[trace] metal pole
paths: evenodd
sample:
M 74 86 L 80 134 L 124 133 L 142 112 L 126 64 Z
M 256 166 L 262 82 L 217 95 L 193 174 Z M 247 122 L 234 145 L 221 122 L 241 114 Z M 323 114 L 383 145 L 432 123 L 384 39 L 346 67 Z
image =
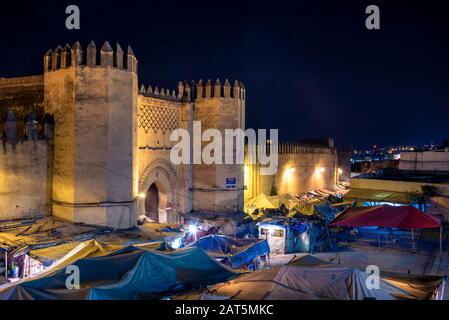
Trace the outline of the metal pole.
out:
M 7 281 L 8 278 L 8 252 L 9 251 L 5 250 L 5 275 Z
M 442 240 L 443 234 L 443 226 L 440 226 L 440 253 L 442 256 L 443 252 L 443 244 Z
M 333 250 L 332 240 L 328 229 L 327 225 L 325 226 L 326 230 L 330 245 L 331 250 Z

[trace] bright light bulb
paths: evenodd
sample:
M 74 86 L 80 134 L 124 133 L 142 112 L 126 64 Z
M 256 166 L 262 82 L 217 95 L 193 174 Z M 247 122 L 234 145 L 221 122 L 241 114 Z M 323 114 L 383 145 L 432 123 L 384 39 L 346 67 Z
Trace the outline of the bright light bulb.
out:
M 188 232 L 191 234 L 196 234 L 198 230 L 197 226 L 193 225 L 189 225 L 188 228 Z
M 182 245 L 182 238 L 178 237 L 179 238 L 176 238 L 170 242 L 170 246 L 174 249 L 179 249 Z
M 143 193 L 139 193 L 138 197 L 141 199 L 145 199 L 146 198 L 146 194 L 142 192 Z

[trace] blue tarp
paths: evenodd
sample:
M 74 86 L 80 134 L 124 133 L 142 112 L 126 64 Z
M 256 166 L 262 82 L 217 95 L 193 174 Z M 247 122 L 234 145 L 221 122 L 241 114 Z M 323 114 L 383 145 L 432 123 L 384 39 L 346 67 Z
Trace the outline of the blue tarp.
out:
M 66 299 L 75 300 L 120 300 L 158 298 L 165 294 L 169 294 L 181 290 L 214 284 L 225 281 L 238 274 L 216 261 L 200 248 L 194 247 L 168 253 L 146 250 L 134 247 L 128 247 L 108 256 L 102 257 L 81 259 L 74 263 L 80 270 L 80 290 L 67 290 L 65 282 L 70 274 L 66 274 L 65 270 L 60 270 L 49 276 L 18 284 L 0 291 L 0 300 L 33 300 L 48 299 L 62 300 Z
M 270 254 L 270 249 L 267 240 L 255 239 L 239 239 L 225 236 L 215 235 L 209 235 L 198 240 L 190 245 L 199 247 L 210 254 L 219 257 L 227 258 L 233 268 L 240 268 L 245 264 L 252 262 L 256 257 Z
M 315 210 L 325 218 L 326 223 L 328 223 L 334 219 L 335 217 L 335 211 L 334 209 L 328 201 L 322 201 L 322 202 L 315 204 Z

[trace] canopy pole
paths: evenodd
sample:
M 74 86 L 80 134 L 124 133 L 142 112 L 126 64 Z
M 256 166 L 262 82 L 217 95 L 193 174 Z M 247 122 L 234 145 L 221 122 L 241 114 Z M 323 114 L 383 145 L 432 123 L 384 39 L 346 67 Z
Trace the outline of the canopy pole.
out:
M 443 251 L 443 244 L 442 240 L 443 234 L 443 227 L 441 224 L 440 229 L 440 253 L 442 257 Z
M 332 240 L 328 229 L 328 226 L 327 225 L 325 226 L 326 230 L 330 245 L 331 250 L 333 250 Z
M 415 252 L 415 241 L 414 230 L 412 227 L 412 251 Z
M 5 277 L 7 281 L 8 279 L 8 252 L 5 248 L 5 259 L 4 257 L 5 263 Z

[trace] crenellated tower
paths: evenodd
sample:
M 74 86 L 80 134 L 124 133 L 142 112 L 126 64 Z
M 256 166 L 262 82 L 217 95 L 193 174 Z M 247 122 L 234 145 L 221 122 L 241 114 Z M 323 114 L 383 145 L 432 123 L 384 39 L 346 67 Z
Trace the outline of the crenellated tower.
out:
M 208 129 L 218 129 L 224 139 L 226 129 L 240 129 L 245 130 L 245 114 L 246 92 L 245 86 L 240 82 L 236 80 L 233 85 L 226 79 L 223 84 L 218 79 L 213 84 L 210 79 L 205 84 L 201 79 L 197 82 L 193 81 L 191 83 L 185 82 L 179 85 L 179 90 L 183 92 L 182 96 L 185 101 L 193 103 L 194 113 L 193 120 L 201 123 L 201 129 L 202 133 Z M 223 212 L 229 212 L 243 210 L 244 188 L 244 165 L 236 162 L 236 145 L 234 140 L 233 156 L 234 160 L 233 164 L 225 164 L 225 146 L 224 141 L 222 146 L 223 153 L 222 164 L 193 163 L 193 185 L 191 190 L 193 197 L 193 209 L 200 210 Z M 202 150 L 209 142 L 201 142 Z M 197 147 L 193 141 L 193 148 Z
M 106 41 L 99 51 L 92 41 L 84 51 L 79 42 L 72 46 L 66 45 L 47 52 L 44 57 L 44 80 L 45 112 L 54 116 L 55 121 L 54 136 L 54 159 L 53 174 L 52 209 L 53 215 L 66 220 L 120 228 L 128 228 L 135 224 L 136 205 L 138 190 L 137 99 L 138 91 L 137 60 L 131 48 L 125 54 L 118 43 L 115 50 Z

